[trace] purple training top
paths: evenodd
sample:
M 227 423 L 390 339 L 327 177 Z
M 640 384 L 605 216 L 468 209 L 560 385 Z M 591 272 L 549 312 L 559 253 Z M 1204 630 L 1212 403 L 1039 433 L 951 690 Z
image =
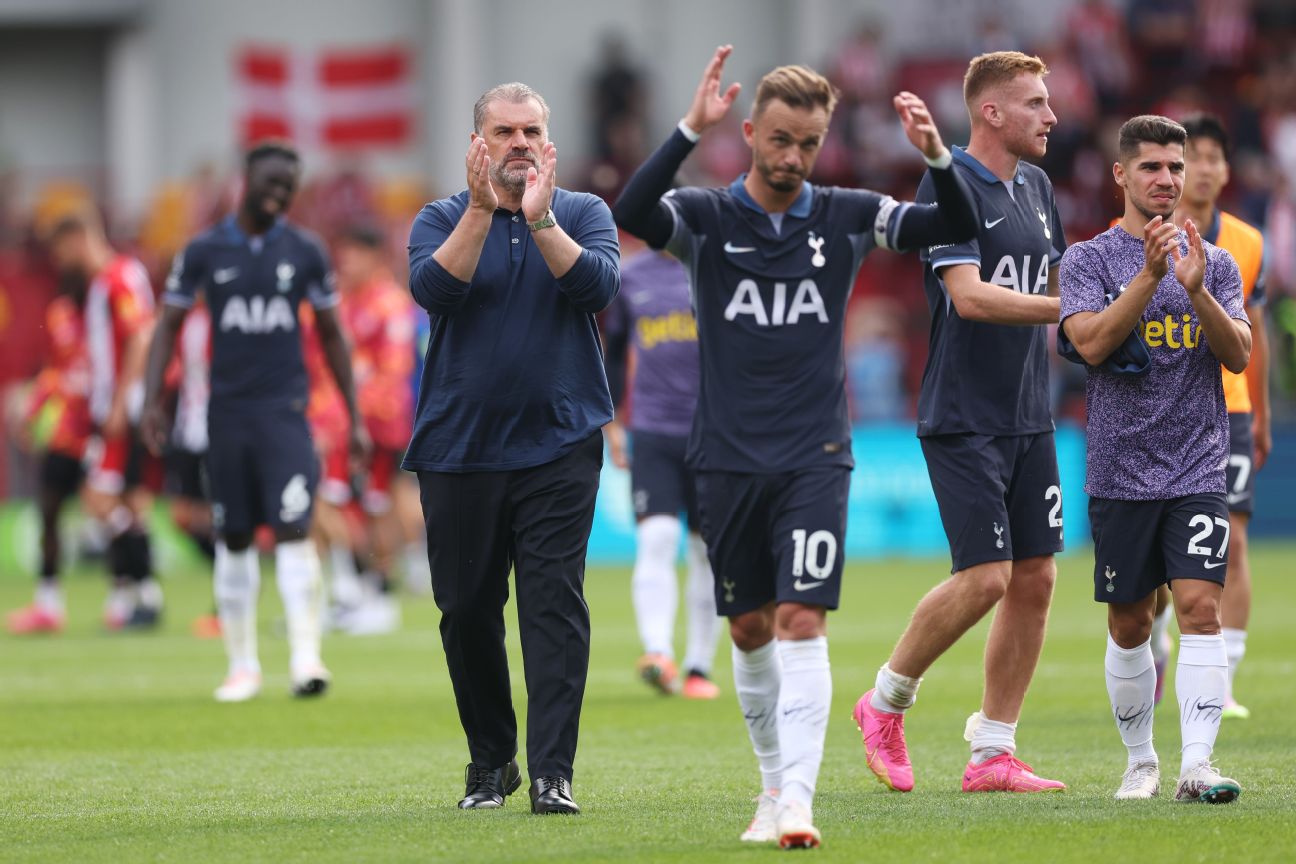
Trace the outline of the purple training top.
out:
M 1137 327 L 1153 361 L 1145 376 L 1120 376 L 1089 366 L 1087 385 L 1087 478 L 1085 490 L 1092 497 L 1128 500 L 1165 500 L 1193 494 L 1226 491 L 1225 469 L 1229 452 L 1228 423 L 1218 358 L 1210 351 L 1187 294 L 1170 269 L 1158 285 Z M 1116 226 L 1088 241 L 1071 245 L 1062 259 L 1060 272 L 1061 320 L 1083 311 L 1102 312 L 1105 293 L 1129 284 L 1145 265 L 1143 240 Z M 1207 257 L 1204 285 L 1231 318 L 1246 321 L 1239 269 L 1229 252 L 1203 241 Z M 1186 232 L 1179 231 L 1180 249 L 1187 252 Z
M 635 372 L 630 392 L 631 430 L 681 437 L 689 436 L 697 403 L 699 388 L 699 354 L 696 322 L 693 315 L 687 274 L 682 264 L 676 259 L 661 253 L 643 252 L 622 263 L 621 292 L 605 315 L 604 328 L 610 334 L 618 330 L 628 331 L 635 355 Z

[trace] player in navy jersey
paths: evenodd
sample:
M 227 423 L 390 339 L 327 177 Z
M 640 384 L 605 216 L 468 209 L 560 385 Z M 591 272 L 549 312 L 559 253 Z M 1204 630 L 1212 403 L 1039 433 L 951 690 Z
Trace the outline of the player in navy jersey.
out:
M 964 94 L 972 129 L 968 150 L 954 150 L 954 166 L 972 192 L 978 235 L 967 243 L 934 246 L 924 251 L 924 285 L 932 317 L 929 352 L 919 399 L 918 433 L 951 551 L 953 575 L 924 597 L 875 683 L 854 708 L 869 766 L 888 789 L 910 791 L 914 783 L 904 735 L 903 714 L 913 705 L 921 676 L 958 639 L 997 606 L 985 651 L 985 686 L 981 709 L 970 717 L 965 732 L 972 751 L 962 782 L 963 791 L 1058 791 L 1065 785 L 1039 777 L 1014 755 L 1016 723 L 1042 647 L 1056 572 L 1053 555 L 1062 549 L 1061 497 L 1049 401 L 1046 327 L 1058 319 L 1057 266 L 1066 245 L 1049 180 L 1040 169 L 1022 160 L 1043 156 L 1056 118 L 1049 105 L 1043 61 L 1017 52 L 993 52 L 972 59 L 965 77 Z M 920 185 L 919 200 L 931 200 L 933 172 Z
M 146 441 L 156 453 L 164 448 L 167 432 L 160 397 L 163 375 L 184 317 L 201 291 L 211 314 L 211 371 L 208 467 L 216 544 L 214 589 L 229 661 L 229 674 L 214 695 L 221 701 L 243 701 L 258 694 L 262 680 L 256 641 L 256 609 L 260 578 L 259 561 L 251 545 L 255 527 L 267 523 L 274 529 L 276 577 L 285 609 L 291 653 L 292 692 L 300 697 L 323 693 L 331 679 L 320 657 L 322 600 L 319 559 L 308 534 L 319 465 L 305 417 L 307 381 L 298 322 L 298 304 L 308 300 L 314 308 L 328 363 L 351 415 L 350 447 L 357 460 L 368 450 L 368 439 L 357 413 L 347 341 L 335 312 L 338 301 L 327 257 L 318 239 L 284 219 L 299 178 L 299 156 L 289 145 L 271 142 L 254 147 L 245 158 L 244 193 L 238 212 L 196 237 L 175 260 L 163 297 L 164 311 L 149 352 L 143 429 Z
M 894 103 L 910 141 L 934 167 L 939 206 L 906 204 L 871 191 L 821 187 L 806 182 L 824 140 L 837 94 L 826 78 L 803 66 L 779 67 L 762 78 L 742 134 L 752 150 L 752 169 L 727 187 L 669 189 L 672 178 L 702 132 L 725 117 L 739 91 L 738 83 L 721 90 L 722 68 L 733 47 L 720 46 L 707 66 L 689 111 L 666 143 L 636 172 L 613 210 L 622 227 L 681 258 L 689 272 L 699 332 L 700 392 L 687 455 L 697 473 L 702 529 L 715 574 L 718 611 L 730 619 L 735 684 L 765 787 L 744 840 L 810 847 L 820 843 L 811 808 L 822 753 L 832 689 L 825 632 L 826 611 L 838 605 L 850 470 L 853 464 L 845 388 L 843 329 L 847 300 L 862 258 L 875 247 L 896 249 L 965 241 L 976 230 L 964 189 L 950 167 L 950 157 L 924 104 L 910 92 L 897 95 Z
M 720 692 L 709 676 L 718 634 L 713 578 L 700 532 L 694 473 L 686 464 L 685 453 L 698 393 L 698 346 L 687 275 L 679 261 L 664 253 L 644 251 L 626 260 L 622 268 L 622 289 L 602 319 L 609 381 L 618 417 L 606 430 L 610 454 L 617 467 L 630 468 L 636 524 L 636 557 L 632 580 L 632 593 L 643 653 L 637 668 L 643 680 L 664 694 L 681 691 L 685 698 L 714 699 Z M 681 543 L 681 514 L 686 524 L 688 639 L 684 662 L 685 678 L 681 687 L 674 660 L 673 629 L 679 592 L 674 567 Z M 627 411 L 630 439 L 628 451 L 623 426 Z
M 1163 116 L 1139 116 L 1121 126 L 1114 178 L 1124 191 L 1125 215 L 1115 227 L 1068 250 L 1061 265 L 1062 327 L 1087 367 L 1087 479 L 1095 560 L 1095 600 L 1107 604 L 1109 636 L 1104 666 L 1113 715 L 1129 758 L 1116 799 L 1147 799 L 1159 793 L 1159 766 L 1152 739 L 1156 680 L 1151 635 L 1158 586 L 1170 584 L 1181 635 L 1175 681 L 1183 746 L 1175 800 L 1228 803 L 1241 794 L 1238 782 L 1221 776 L 1210 761 L 1228 691 L 1228 658 L 1219 615 L 1229 551 L 1230 525 L 1225 492 L 1230 436 L 1221 366 L 1235 374 L 1244 372 L 1252 349 L 1240 270 L 1230 253 L 1203 240 L 1191 218 L 1180 229 L 1173 221 L 1184 188 L 1186 129 Z M 1133 332 L 1151 359 L 1142 375 L 1116 374 L 1104 362 Z

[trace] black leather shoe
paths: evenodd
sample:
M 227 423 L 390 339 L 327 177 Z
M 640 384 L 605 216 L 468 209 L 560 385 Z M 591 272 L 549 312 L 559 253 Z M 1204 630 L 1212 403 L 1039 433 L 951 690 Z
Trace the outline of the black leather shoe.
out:
M 504 766 L 494 769 L 471 763 L 467 765 L 465 773 L 466 792 L 464 797 L 458 804 L 459 809 L 495 809 L 503 806 L 505 797 L 513 793 L 520 787 L 521 781 L 520 769 L 515 759 Z
M 580 808 L 573 799 L 571 793 L 570 781 L 560 777 L 542 777 L 533 781 L 530 787 L 531 808 L 533 813 L 541 815 L 552 814 L 580 814 Z

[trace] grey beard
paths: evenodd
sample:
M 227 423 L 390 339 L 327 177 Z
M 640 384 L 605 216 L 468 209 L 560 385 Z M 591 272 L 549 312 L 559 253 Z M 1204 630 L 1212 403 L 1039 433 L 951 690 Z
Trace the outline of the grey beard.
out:
M 502 165 L 491 170 L 491 180 L 499 187 L 511 194 L 519 194 L 525 191 L 527 173 L 525 169 L 518 171 L 508 171 Z

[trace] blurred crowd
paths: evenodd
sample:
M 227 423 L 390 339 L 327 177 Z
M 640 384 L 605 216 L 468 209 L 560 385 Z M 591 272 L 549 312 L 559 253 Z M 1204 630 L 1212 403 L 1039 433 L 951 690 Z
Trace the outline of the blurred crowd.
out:
M 815 170 L 817 183 L 869 187 L 903 199 L 912 198 L 923 169 L 897 124 L 890 100 L 899 89 L 913 90 L 929 103 L 948 143 L 965 143 L 970 130 L 960 88 L 968 58 L 990 50 L 1019 50 L 1042 57 L 1050 69 L 1046 82 L 1058 120 L 1042 165 L 1052 180 L 1069 241 L 1085 240 L 1106 229 L 1123 207 L 1111 174 L 1119 124 L 1138 113 L 1156 113 L 1178 118 L 1203 110 L 1221 117 L 1233 140 L 1232 177 L 1221 206 L 1265 232 L 1276 420 L 1296 416 L 1296 6 L 1261 0 L 1082 0 L 1071 7 L 1050 39 L 1024 42 L 1005 19 L 989 14 L 967 33 L 965 44 L 938 56 L 898 55 L 881 22 L 865 18 L 821 65 L 843 94 Z M 918 260 L 913 256 L 877 255 L 868 257 L 853 298 L 846 336 L 853 415 L 858 422 L 910 419 L 926 356 L 928 317 Z M 622 43 L 610 38 L 591 86 L 592 147 L 599 157 L 588 174 L 588 188 L 611 199 L 656 142 L 646 136 L 649 74 L 631 65 Z M 748 167 L 749 155 L 735 120 L 725 134 L 709 133 L 690 163 L 689 183 L 724 183 Z M 1058 416 L 1079 418 L 1083 411 L 1083 368 L 1058 362 L 1055 379 Z
M 1225 191 L 1224 207 L 1265 231 L 1276 421 L 1296 415 L 1296 8 L 1264 0 L 1080 0 L 1046 42 L 1025 43 L 1002 19 L 989 15 L 967 33 L 965 44 L 934 57 L 897 52 L 881 22 L 863 19 L 821 65 L 843 93 L 817 169 L 817 182 L 872 188 L 911 199 L 922 172 L 894 117 L 890 99 L 898 89 L 915 90 L 931 105 L 948 142 L 965 142 L 969 131 L 960 86 L 968 57 L 987 50 L 1016 49 L 1040 55 L 1051 69 L 1046 80 L 1059 121 L 1043 165 L 1051 177 L 1070 241 L 1086 239 L 1105 229 L 1122 205 L 1110 172 L 1118 124 L 1133 114 L 1152 112 L 1176 117 L 1204 109 L 1222 117 L 1233 138 L 1232 181 Z M 0 393 L 6 411 L 0 497 L 29 494 L 34 480 L 29 458 L 13 445 L 15 424 L 21 422 L 24 389 L 46 363 L 51 346 L 43 327 L 45 308 L 61 289 L 38 237 L 43 226 L 102 192 L 69 182 L 49 181 L 33 206 L 17 208 L 12 179 L 0 176 Z M 908 420 L 926 356 L 928 318 L 918 261 L 914 256 L 880 255 L 869 257 L 854 294 L 847 330 L 847 357 L 853 414 L 859 422 Z M 655 94 L 648 65 L 635 59 L 625 41 L 609 35 L 588 77 L 589 162 L 567 176 L 569 184 L 612 199 L 656 143 L 649 120 L 656 99 L 666 114 L 688 94 Z M 290 214 L 335 247 L 356 224 L 374 227 L 383 239 L 386 265 L 398 282 L 405 280 L 405 240 L 410 222 L 423 203 L 447 191 L 427 189 L 421 180 L 380 178 L 359 159 L 334 158 L 328 166 L 306 162 L 305 183 Z M 171 259 L 188 238 L 230 211 L 238 193 L 235 166 L 206 166 L 159 189 L 144 219 L 128 226 L 103 213 L 113 245 L 141 259 L 159 291 Z M 749 156 L 735 119 L 728 129 L 709 134 L 687 166 L 689 183 L 726 182 L 747 167 Z M 1055 375 L 1059 417 L 1077 417 L 1083 409 L 1082 369 L 1060 362 Z

